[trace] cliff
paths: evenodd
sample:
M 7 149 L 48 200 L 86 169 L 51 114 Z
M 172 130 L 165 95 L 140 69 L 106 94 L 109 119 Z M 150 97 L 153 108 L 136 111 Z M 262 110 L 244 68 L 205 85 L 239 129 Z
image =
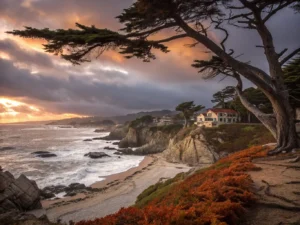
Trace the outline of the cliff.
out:
M 129 128 L 128 125 L 117 125 L 119 126 L 115 126 L 112 130 L 109 135 L 101 139 L 108 140 L 119 140 L 123 139 L 126 135 L 128 131 Z
M 137 148 L 134 152 L 135 155 L 144 155 L 158 153 L 163 151 L 167 148 L 169 141 L 182 126 L 176 126 L 170 125 L 168 126 L 164 126 L 160 127 L 152 126 L 133 127 L 129 127 L 128 131 L 125 137 L 120 141 L 119 146 L 120 148 L 124 148 L 137 147 Z
M 211 164 L 218 160 L 219 156 L 216 152 L 214 147 L 208 143 L 204 135 L 202 128 L 198 128 L 194 129 L 190 127 L 189 129 L 181 130 L 175 137 L 171 139 L 166 150 L 165 150 L 163 154 L 167 161 L 174 162 L 178 162 L 185 163 L 189 165 L 207 164 Z

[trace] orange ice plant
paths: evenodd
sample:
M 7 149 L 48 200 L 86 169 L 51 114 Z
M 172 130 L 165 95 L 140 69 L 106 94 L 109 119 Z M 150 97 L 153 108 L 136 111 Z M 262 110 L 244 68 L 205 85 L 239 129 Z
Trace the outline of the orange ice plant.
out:
M 174 183 L 172 187 L 161 197 L 155 198 L 144 207 L 140 208 L 135 207 L 123 208 L 117 213 L 91 221 L 81 221 L 75 225 L 170 225 L 225 225 L 229 224 L 232 225 L 237 224 L 246 208 L 255 202 L 255 198 L 254 194 L 251 190 L 252 181 L 250 176 L 245 172 L 259 169 L 251 162 L 253 158 L 264 157 L 268 150 L 266 147 L 257 146 L 233 154 L 226 158 L 220 160 L 215 164 L 209 168 L 197 172 L 181 182 Z

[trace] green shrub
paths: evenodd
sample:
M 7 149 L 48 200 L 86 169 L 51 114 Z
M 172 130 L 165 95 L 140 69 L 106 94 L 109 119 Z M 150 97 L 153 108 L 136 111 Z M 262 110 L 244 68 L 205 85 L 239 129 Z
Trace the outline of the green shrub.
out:
M 218 153 L 224 151 L 231 153 L 252 146 L 265 144 L 276 141 L 271 134 L 262 124 L 251 125 L 239 124 L 223 124 L 219 126 L 212 128 L 204 128 L 204 134 L 209 144 L 213 145 Z M 217 140 L 222 139 L 222 143 Z

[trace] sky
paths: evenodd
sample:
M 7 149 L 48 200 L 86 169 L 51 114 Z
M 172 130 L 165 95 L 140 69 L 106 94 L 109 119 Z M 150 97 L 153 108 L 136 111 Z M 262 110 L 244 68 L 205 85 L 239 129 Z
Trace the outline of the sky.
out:
M 56 29 L 61 28 L 74 28 L 76 22 L 87 25 L 94 25 L 99 28 L 106 27 L 113 30 L 122 28 L 115 17 L 132 4 L 134 0 L 84 0 L 0 0 L 0 123 L 60 119 L 81 116 L 106 116 L 121 115 L 134 112 L 164 109 L 174 109 L 179 103 L 192 100 L 207 107 L 212 107 L 211 99 L 214 93 L 229 85 L 235 85 L 235 81 L 228 79 L 220 82 L 220 79 L 210 80 L 204 80 L 191 65 L 195 59 L 209 59 L 210 54 L 206 53 L 205 48 L 199 45 L 194 48 L 187 47 L 192 41 L 188 39 L 181 39 L 169 43 L 170 53 L 163 53 L 157 52 L 157 59 L 149 63 L 145 63 L 138 59 L 127 59 L 113 51 L 107 52 L 91 62 L 75 66 L 59 57 L 43 52 L 42 40 L 30 39 L 24 39 L 10 35 L 4 32 L 16 29 L 21 29 L 25 26 Z M 268 25 L 274 36 L 274 39 L 278 52 L 287 47 L 290 51 L 299 46 L 300 34 L 299 24 L 300 15 L 290 10 L 283 10 Z M 230 37 L 227 44 L 228 48 L 234 48 L 237 54 L 243 54 L 240 59 L 246 61 L 265 70 L 268 68 L 262 49 L 254 47 L 261 43 L 257 33 L 253 31 L 243 30 L 229 27 Z M 211 31 L 210 36 L 217 41 L 221 38 L 219 33 Z M 250 82 L 245 85 L 250 86 Z

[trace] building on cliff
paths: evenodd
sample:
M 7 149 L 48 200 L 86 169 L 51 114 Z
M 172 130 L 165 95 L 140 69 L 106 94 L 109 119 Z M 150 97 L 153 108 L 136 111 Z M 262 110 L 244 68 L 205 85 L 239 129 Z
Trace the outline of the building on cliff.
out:
M 209 109 L 205 112 L 201 113 L 197 116 L 197 120 L 196 120 L 195 124 L 199 126 L 212 127 L 219 126 L 217 125 L 224 124 L 235 123 L 239 121 L 239 114 L 234 110 L 230 109 L 212 108 L 214 109 Z

